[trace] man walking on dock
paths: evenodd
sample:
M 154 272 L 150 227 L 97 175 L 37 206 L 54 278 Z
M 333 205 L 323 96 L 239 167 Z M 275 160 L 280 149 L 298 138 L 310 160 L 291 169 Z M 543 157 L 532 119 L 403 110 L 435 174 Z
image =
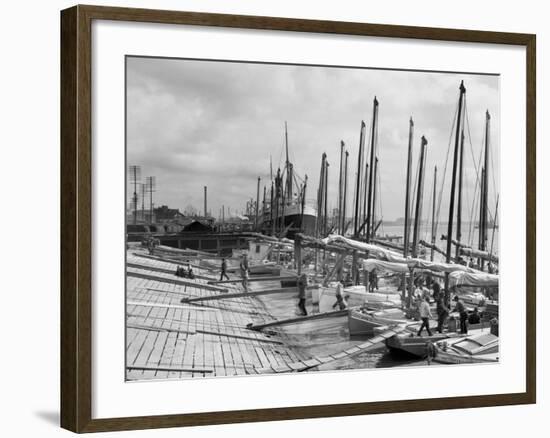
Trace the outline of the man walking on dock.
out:
M 220 280 L 218 281 L 222 281 L 224 277 L 228 280 L 229 280 L 229 278 L 226 271 L 227 269 L 227 263 L 225 258 L 222 258 L 221 271 Z
M 299 303 L 298 301 L 298 306 L 303 316 L 307 316 L 307 312 L 305 304 L 306 300 L 306 295 L 307 277 L 305 273 L 302 273 L 300 277 L 299 277 L 297 281 L 298 293 Z
M 425 326 L 429 336 L 433 336 L 432 335 L 429 325 L 429 319 L 432 317 L 429 305 L 429 298 L 426 298 L 421 301 L 419 308 L 420 317 L 422 321 L 422 323 L 418 332 L 417 336 L 421 336 L 422 331 Z
M 242 281 L 242 285 L 245 292 L 249 293 L 248 286 L 248 279 L 249 273 L 248 264 L 247 253 L 243 254 L 243 258 L 240 264 L 240 269 Z

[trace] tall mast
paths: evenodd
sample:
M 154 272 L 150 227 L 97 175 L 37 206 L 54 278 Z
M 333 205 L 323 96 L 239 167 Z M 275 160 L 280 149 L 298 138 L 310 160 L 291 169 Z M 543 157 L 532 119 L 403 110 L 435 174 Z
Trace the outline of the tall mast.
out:
M 357 237 L 358 231 L 360 211 L 361 197 L 361 181 L 362 183 L 361 173 L 363 165 L 363 156 L 365 123 L 361 121 L 360 135 L 359 146 L 356 185 L 355 203 L 354 222 L 354 236 Z
M 318 238 L 320 234 L 323 227 L 322 222 L 324 206 L 323 207 L 324 187 L 323 187 L 325 180 L 325 166 L 326 154 L 323 152 L 322 156 L 320 172 L 319 185 L 317 195 L 317 206 L 316 235 Z
M 362 230 L 365 237 L 366 238 L 365 230 L 366 220 L 367 213 L 366 212 L 367 205 L 368 185 L 369 170 L 369 166 L 368 161 L 365 166 L 364 185 L 364 190 L 362 204 L 363 202 L 362 225 Z
M 372 212 L 373 210 L 372 217 L 372 221 L 373 225 L 371 231 L 371 239 L 375 237 L 376 227 L 376 217 L 375 219 L 376 211 L 376 198 L 377 184 L 378 162 L 378 157 L 375 157 L 374 173 L 373 190 L 373 197 L 372 204 L 373 202 Z
M 292 195 L 292 174 L 291 165 L 289 161 L 288 140 L 287 123 L 285 120 L 285 140 L 286 160 L 285 164 L 286 168 L 286 175 L 287 179 L 286 184 L 286 197 L 287 199 L 291 199 Z
M 486 113 L 485 136 L 485 153 L 483 183 L 483 194 L 482 217 L 482 222 L 479 231 L 482 237 L 480 249 L 485 252 L 487 248 L 488 205 L 488 185 L 489 163 L 489 155 L 490 133 L 490 115 L 487 109 Z M 484 261 L 482 259 L 480 269 L 483 270 Z
M 257 195 L 256 200 L 255 219 L 255 230 L 258 231 L 259 221 L 259 209 L 260 189 L 260 185 L 261 179 L 262 178 L 258 177 L 257 182 Z
M 410 190 L 411 178 L 412 156 L 413 137 L 414 127 L 414 122 L 411 116 L 409 123 L 408 155 L 407 161 L 406 184 L 405 214 L 404 235 L 404 249 L 403 253 L 404 257 L 408 257 L 410 235 L 409 237 L 410 227 L 410 219 L 409 215 L 410 209 Z
M 464 144 L 464 128 L 461 132 L 461 137 L 459 157 L 459 177 L 458 192 L 457 213 L 456 236 L 457 243 L 460 243 L 462 234 L 461 235 L 462 215 L 462 202 L 463 180 L 463 166 Z M 455 256 L 456 260 L 459 260 L 460 254 L 460 245 L 456 244 L 456 254 Z
M 436 196 L 437 176 L 437 166 L 434 167 L 433 191 L 432 209 L 431 232 L 431 246 L 432 244 L 430 260 L 433 261 L 434 259 L 434 251 L 436 238 L 435 234 L 436 230 L 435 224 Z
M 326 154 L 324 154 L 325 156 L 325 162 L 324 185 L 324 194 L 323 198 L 324 202 L 324 218 L 323 222 L 324 228 L 323 236 L 327 236 L 328 214 L 328 172 L 329 164 L 327 159 L 326 158 Z
M 451 259 L 453 223 L 454 213 L 454 207 L 456 184 L 457 163 L 458 159 L 459 145 L 461 128 L 462 112 L 463 102 L 466 91 L 462 80 L 460 86 L 459 101 L 456 125 L 455 142 L 453 158 L 453 166 L 450 197 L 449 214 L 447 237 L 446 258 L 446 262 L 450 263 Z M 449 301 L 449 283 L 448 274 L 446 274 L 445 279 L 446 301 Z
M 349 153 L 346 149 L 345 154 L 344 174 L 343 195 L 343 203 L 341 234 L 344 235 L 346 230 L 346 207 L 347 191 L 348 169 L 348 159 Z
M 340 235 L 342 232 L 341 226 L 342 218 L 341 220 L 342 214 L 343 196 L 343 161 L 344 151 L 345 145 L 342 139 L 340 146 L 340 158 L 339 177 L 339 181 L 338 204 L 338 221 L 337 228 Z
M 421 223 L 422 217 L 423 185 L 424 187 L 424 177 L 425 157 L 427 142 L 426 138 L 422 135 L 421 141 L 420 158 L 418 179 L 416 201 L 414 224 L 413 236 L 412 255 L 413 258 L 417 257 L 418 253 L 419 227 Z
M 373 102 L 373 113 L 372 128 L 371 139 L 370 162 L 369 184 L 368 195 L 367 218 L 366 232 L 367 242 L 370 242 L 371 229 L 372 207 L 372 193 L 374 164 L 375 146 L 378 107 L 378 103 L 376 95 Z
M 300 229 L 302 233 L 304 230 L 304 214 L 306 198 L 306 194 L 308 178 L 307 174 L 306 173 L 304 183 L 302 189 L 301 208 L 301 212 Z
M 272 178 L 271 182 L 270 203 L 270 217 L 271 231 L 271 235 L 274 235 L 275 227 L 274 206 L 274 183 Z

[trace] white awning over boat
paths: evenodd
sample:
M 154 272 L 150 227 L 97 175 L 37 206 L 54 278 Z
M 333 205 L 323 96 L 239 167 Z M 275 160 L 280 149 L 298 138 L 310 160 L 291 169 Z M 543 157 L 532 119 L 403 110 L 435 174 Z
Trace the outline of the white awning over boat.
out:
M 451 287 L 465 285 L 470 286 L 487 287 L 494 286 L 498 286 L 499 282 L 499 277 L 498 275 L 480 272 L 473 273 L 469 272 L 461 272 L 458 271 L 450 273 L 449 278 L 449 283 Z
M 363 261 L 363 269 L 369 272 L 374 270 L 391 272 L 398 273 L 408 273 L 409 270 L 406 264 L 402 263 L 398 263 L 385 261 L 377 259 L 367 259 Z
M 473 273 L 478 272 L 470 268 L 460 264 L 451 264 L 439 262 L 433 262 L 425 260 L 419 259 L 409 259 L 407 262 L 408 267 L 412 269 L 424 269 L 432 271 L 444 272 L 448 273 L 457 272 L 466 272 Z
M 402 263 L 406 263 L 407 259 L 395 252 L 379 246 L 357 241 L 344 237 L 340 235 L 330 235 L 321 241 L 325 244 L 330 244 L 337 243 L 342 244 L 350 248 L 355 249 L 362 251 L 367 251 L 385 259 L 390 262 Z

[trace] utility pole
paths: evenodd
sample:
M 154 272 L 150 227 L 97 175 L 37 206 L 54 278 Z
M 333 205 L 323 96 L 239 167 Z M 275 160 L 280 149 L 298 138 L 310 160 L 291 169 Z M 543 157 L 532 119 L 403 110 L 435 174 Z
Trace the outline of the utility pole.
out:
M 153 194 L 154 190 L 155 192 L 156 186 L 156 180 L 154 176 L 149 176 L 147 177 L 146 178 L 146 182 L 147 190 L 150 196 L 150 222 L 152 225 L 154 218 L 154 213 Z
M 204 186 L 204 217 L 206 218 L 208 214 L 207 213 L 207 186 Z
M 141 170 L 140 166 L 136 165 L 129 166 L 130 181 L 134 186 L 134 190 L 132 199 L 133 213 L 133 220 L 134 226 L 137 222 L 138 197 L 137 190 L 137 185 L 140 184 L 140 178 Z

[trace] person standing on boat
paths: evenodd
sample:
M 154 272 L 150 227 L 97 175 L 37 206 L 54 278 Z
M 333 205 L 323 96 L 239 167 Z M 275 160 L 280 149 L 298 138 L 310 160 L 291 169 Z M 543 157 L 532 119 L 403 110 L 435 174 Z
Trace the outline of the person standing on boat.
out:
M 454 310 L 459 313 L 460 317 L 460 333 L 463 334 L 467 334 L 468 332 L 467 322 L 468 318 L 468 314 L 467 312 L 464 303 L 460 299 L 457 294 L 454 298 L 455 303 L 456 302 Z
M 340 310 L 345 310 L 347 307 L 347 303 L 345 298 L 343 294 L 344 290 L 344 286 L 343 286 L 342 282 L 339 281 L 336 287 L 336 301 L 333 305 L 332 308 L 336 308 L 338 306 Z
M 297 281 L 298 295 L 299 300 L 298 302 L 298 306 L 303 316 L 307 316 L 307 312 L 305 303 L 306 301 L 306 295 L 307 277 L 305 273 L 302 273 L 298 279 Z
M 227 263 L 225 258 L 222 258 L 221 271 L 220 280 L 218 281 L 222 281 L 224 277 L 228 280 L 229 280 L 229 278 L 226 271 L 227 269 Z
M 469 315 L 468 319 L 468 323 L 471 324 L 479 324 L 481 321 L 480 315 L 477 307 L 475 307 L 473 312 Z
M 429 325 L 429 320 L 432 316 L 429 304 L 429 297 L 421 301 L 419 308 L 420 317 L 422 321 L 422 323 L 418 332 L 417 336 L 421 336 L 421 334 L 425 326 L 429 336 L 433 336 L 432 335 Z
M 436 309 L 438 317 L 438 322 L 437 331 L 441 334 L 443 331 L 443 327 L 447 318 L 449 315 L 449 310 L 445 303 L 444 296 L 438 292 L 436 300 Z M 434 297 L 435 295 L 435 288 L 434 290 Z

